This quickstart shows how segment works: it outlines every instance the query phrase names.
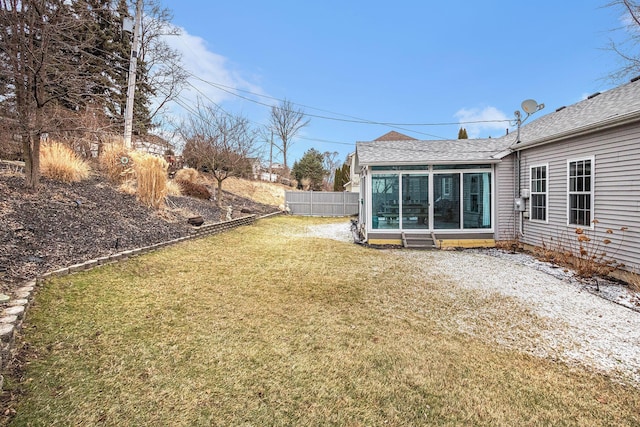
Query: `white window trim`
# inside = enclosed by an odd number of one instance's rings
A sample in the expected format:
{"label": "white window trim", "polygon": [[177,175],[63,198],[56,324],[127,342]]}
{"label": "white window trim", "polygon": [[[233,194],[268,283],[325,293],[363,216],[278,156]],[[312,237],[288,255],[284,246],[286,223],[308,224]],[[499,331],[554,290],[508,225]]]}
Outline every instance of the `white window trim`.
{"label": "white window trim", "polygon": [[[544,163],[542,164],[534,164],[530,166],[529,171],[529,210],[530,208],[529,217],[529,221],[532,222],[549,224],[549,180],[549,163]],[[531,215],[533,211],[533,207],[531,202],[533,194],[545,194],[545,208],[546,214],[544,220],[536,219],[531,219]],[[544,167],[546,172],[545,185],[545,192],[534,192],[533,180],[532,171],[535,168],[539,168]]]}
{"label": "white window trim", "polygon": [[[581,227],[592,229],[594,229],[594,225],[593,221],[595,218],[595,170],[595,156],[588,156],[586,157],[573,158],[567,160],[566,175],[566,218],[567,226],[572,228]],[[589,160],[591,163],[590,197],[590,214],[591,220],[589,225],[572,224],[569,222],[570,218],[570,164],[573,162],[585,161]]]}
{"label": "white window trim", "polygon": [[[456,229],[439,229],[438,231],[445,231],[452,234],[462,234],[471,232],[492,233],[496,232],[496,223],[498,216],[497,208],[496,207],[498,203],[495,190],[497,178],[496,164],[491,164],[491,168],[453,169],[434,170],[431,164],[428,170],[399,170],[371,171],[369,166],[363,169],[362,176],[366,180],[365,187],[360,189],[361,193],[366,200],[365,207],[366,223],[367,233],[393,234],[406,230],[402,228],[394,229],[374,229],[372,220],[373,216],[373,199],[372,195],[373,183],[373,177],[377,175],[390,175],[397,174],[399,181],[399,196],[402,192],[402,181],[401,176],[405,174],[421,174],[429,176],[429,218],[430,222],[427,229],[420,229],[423,230],[434,231],[433,217],[434,199],[434,188],[435,176],[441,174],[460,174],[460,186],[459,190],[461,195],[463,194],[463,174],[468,173],[490,173],[490,182],[491,188],[490,203],[491,209],[490,214],[491,228],[463,228],[462,217],[463,219],[463,204],[461,199],[460,208],[461,227]],[[410,231],[414,229],[407,229]]]}

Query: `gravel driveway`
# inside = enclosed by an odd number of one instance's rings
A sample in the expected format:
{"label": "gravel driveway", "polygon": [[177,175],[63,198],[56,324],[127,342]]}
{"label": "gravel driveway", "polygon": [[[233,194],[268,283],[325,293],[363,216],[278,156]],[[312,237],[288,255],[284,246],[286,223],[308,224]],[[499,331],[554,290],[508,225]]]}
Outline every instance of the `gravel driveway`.
{"label": "gravel driveway", "polygon": [[[588,367],[620,381],[640,386],[640,313],[589,291],[589,287],[575,279],[572,273],[541,262],[526,254],[511,254],[494,250],[442,251],[389,250],[421,268],[425,277],[443,278],[460,288],[472,290],[488,297],[499,295],[529,311],[532,319],[524,324],[514,325],[506,312],[500,312],[498,318],[487,312],[470,312],[456,320],[459,331],[490,339],[501,345],[538,356],[562,361],[568,364]],[[308,226],[306,235],[348,242],[352,241],[349,223]],[[478,329],[483,317],[491,319],[490,334]],[[616,291],[607,287],[624,288],[619,285],[603,283],[603,293]],[[632,295],[632,303],[637,296],[624,291],[627,296]],[[496,312],[502,308],[495,306]]]}

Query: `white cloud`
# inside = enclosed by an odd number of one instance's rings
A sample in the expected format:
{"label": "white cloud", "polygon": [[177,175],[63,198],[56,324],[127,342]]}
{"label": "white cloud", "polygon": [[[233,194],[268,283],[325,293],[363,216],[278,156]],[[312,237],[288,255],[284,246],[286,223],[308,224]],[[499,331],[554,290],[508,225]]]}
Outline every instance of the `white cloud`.
{"label": "white cloud", "polygon": [[509,126],[509,121],[513,119],[503,112],[494,107],[489,106],[482,108],[462,108],[453,115],[460,121],[460,126],[466,128],[469,138],[478,138],[492,136],[496,137],[504,134]]}
{"label": "white cloud", "polygon": [[[181,32],[180,36],[168,36],[164,39],[168,45],[182,54],[182,63],[185,69],[193,76],[189,78],[189,82],[193,87],[187,85],[181,93],[180,98],[181,102],[187,104],[193,108],[196,104],[199,97],[206,103],[213,102],[217,103],[238,98],[224,90],[233,91],[233,88],[241,89],[255,93],[262,94],[262,90],[259,86],[252,84],[241,77],[240,73],[233,69],[233,64],[225,57],[210,50],[206,41],[202,38],[188,33],[184,28],[180,28]],[[223,90],[215,87],[207,82],[224,86]]]}

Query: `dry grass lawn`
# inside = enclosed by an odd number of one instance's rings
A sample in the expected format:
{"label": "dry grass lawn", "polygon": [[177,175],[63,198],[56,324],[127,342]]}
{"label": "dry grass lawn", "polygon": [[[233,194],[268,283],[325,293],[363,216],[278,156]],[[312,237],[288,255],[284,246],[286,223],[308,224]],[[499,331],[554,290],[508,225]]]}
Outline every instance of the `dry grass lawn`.
{"label": "dry grass lawn", "polygon": [[640,390],[613,383],[606,377],[502,348],[460,332],[455,324],[456,314],[502,302],[509,309],[503,315],[516,319],[533,314],[508,301],[489,300],[437,280],[426,281],[418,268],[395,254],[326,239],[296,237],[308,225],[332,220],[278,217],[247,227],[146,255],[123,263],[49,281],[40,289],[23,331],[28,360],[22,381],[7,379],[8,392],[21,392],[11,406],[17,411],[13,425],[143,425],[147,426],[242,425],[474,425],[497,426],[532,425],[640,425]]}

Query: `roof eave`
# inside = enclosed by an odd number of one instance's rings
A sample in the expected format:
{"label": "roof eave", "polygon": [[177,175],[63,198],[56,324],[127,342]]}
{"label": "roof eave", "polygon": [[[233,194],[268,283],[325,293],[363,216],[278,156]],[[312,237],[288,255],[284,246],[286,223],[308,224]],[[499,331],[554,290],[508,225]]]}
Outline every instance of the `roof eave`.
{"label": "roof eave", "polygon": [[517,151],[538,146],[561,141],[568,138],[582,136],[596,132],[636,122],[640,119],[640,110],[620,116],[616,116],[607,120],[568,131],[563,132],[547,137],[525,142],[515,143],[509,148],[512,150]]}
{"label": "roof eave", "polygon": [[360,161],[360,166],[374,166],[405,165],[409,166],[426,165],[439,165],[468,164],[472,165],[475,164],[500,163],[502,159],[490,158],[485,159],[467,160],[448,160],[426,161],[384,161],[364,162]]}

